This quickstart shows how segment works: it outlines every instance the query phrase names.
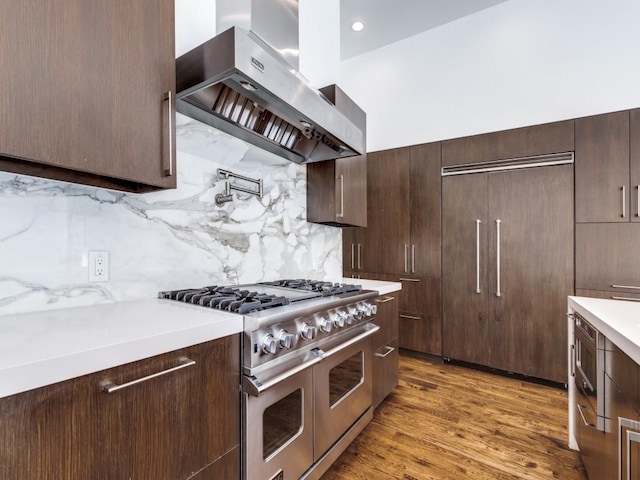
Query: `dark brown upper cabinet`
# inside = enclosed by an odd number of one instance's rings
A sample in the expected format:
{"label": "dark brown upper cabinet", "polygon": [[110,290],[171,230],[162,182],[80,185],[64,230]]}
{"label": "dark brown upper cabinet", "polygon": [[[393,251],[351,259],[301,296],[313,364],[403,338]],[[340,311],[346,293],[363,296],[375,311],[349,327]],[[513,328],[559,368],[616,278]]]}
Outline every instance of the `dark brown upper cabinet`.
{"label": "dark brown upper cabinet", "polygon": [[[637,189],[632,190],[630,182],[630,111],[623,111],[577,119],[575,123],[576,147],[575,174],[576,222],[629,222],[637,213],[637,201],[633,202],[635,211],[630,210],[631,203],[630,198],[637,199]],[[638,121],[636,113],[634,122]],[[634,167],[636,174],[638,169]]]}
{"label": "dark brown upper cabinet", "polygon": [[497,160],[574,151],[574,120],[556,122],[484,134],[449,140],[442,142],[442,166],[460,165]]}
{"label": "dark brown upper cabinet", "polygon": [[588,224],[575,225],[576,243],[576,288],[583,290],[593,290],[609,292],[605,295],[615,299],[631,298],[630,293],[640,293],[640,257],[637,253],[640,246],[640,225],[629,223],[596,223]]}
{"label": "dark brown upper cabinet", "polygon": [[102,0],[3,1],[0,7],[0,85],[0,170],[120,190],[140,192],[175,187],[174,95],[175,91],[174,2],[169,0],[138,2]]}
{"label": "dark brown upper cabinet", "polygon": [[383,228],[385,239],[383,266],[383,273],[421,276],[440,275],[440,166],[441,144],[438,142],[382,152],[383,157],[381,169],[381,196],[383,200]]}
{"label": "dark brown upper cabinet", "polygon": [[356,273],[363,272],[382,272],[382,256],[384,233],[382,224],[383,218],[383,200],[381,194],[381,176],[382,156],[378,151],[367,155],[366,169],[367,183],[367,228],[343,228],[343,271]]}
{"label": "dark brown upper cabinet", "polygon": [[[317,223],[340,227],[367,227],[367,157],[366,153],[358,156],[307,164],[307,221]],[[363,130],[366,140],[366,114],[341,90],[335,84],[321,89],[321,92],[343,113],[357,126]]]}

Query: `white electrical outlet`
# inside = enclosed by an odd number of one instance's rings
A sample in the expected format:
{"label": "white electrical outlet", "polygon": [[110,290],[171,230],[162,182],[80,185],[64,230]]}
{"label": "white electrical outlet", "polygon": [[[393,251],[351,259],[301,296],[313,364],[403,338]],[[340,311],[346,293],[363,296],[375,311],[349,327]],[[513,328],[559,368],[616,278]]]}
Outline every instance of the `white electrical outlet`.
{"label": "white electrical outlet", "polygon": [[89,282],[103,282],[109,280],[109,251],[89,251],[89,259],[88,263],[89,271]]}

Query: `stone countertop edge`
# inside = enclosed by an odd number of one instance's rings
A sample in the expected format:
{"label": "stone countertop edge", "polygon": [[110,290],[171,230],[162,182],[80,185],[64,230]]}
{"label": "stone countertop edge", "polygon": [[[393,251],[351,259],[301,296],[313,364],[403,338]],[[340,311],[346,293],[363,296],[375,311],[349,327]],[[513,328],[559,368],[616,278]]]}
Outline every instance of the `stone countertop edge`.
{"label": "stone countertop edge", "polygon": [[581,315],[600,332],[637,363],[640,364],[640,303],[629,301],[614,300],[595,298],[568,296],[568,306]]}
{"label": "stone countertop edge", "polygon": [[383,295],[388,294],[402,290],[402,284],[399,282],[395,282],[350,278],[344,277],[337,280],[337,282],[342,283],[348,283],[357,285],[361,285],[363,289],[370,290],[374,290],[378,291],[379,295]]}
{"label": "stone countertop edge", "polygon": [[243,316],[167,300],[149,299],[120,302],[90,306],[0,316],[0,398],[180,349],[242,332],[243,328]]}

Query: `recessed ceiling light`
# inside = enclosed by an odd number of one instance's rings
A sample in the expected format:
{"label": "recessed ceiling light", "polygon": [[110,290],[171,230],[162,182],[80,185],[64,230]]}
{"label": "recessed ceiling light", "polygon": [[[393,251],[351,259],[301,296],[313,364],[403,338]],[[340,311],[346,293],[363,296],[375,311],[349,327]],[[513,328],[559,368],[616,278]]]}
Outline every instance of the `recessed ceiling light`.
{"label": "recessed ceiling light", "polygon": [[363,22],[359,21],[356,21],[352,23],[351,27],[353,31],[359,32],[363,30],[364,29],[364,25]]}

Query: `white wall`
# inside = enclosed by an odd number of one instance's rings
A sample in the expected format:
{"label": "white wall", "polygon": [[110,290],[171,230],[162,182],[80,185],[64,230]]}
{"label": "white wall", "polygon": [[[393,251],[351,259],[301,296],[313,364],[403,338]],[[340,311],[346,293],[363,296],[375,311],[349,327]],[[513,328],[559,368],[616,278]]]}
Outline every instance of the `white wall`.
{"label": "white wall", "polygon": [[494,7],[346,61],[342,62],[341,86],[367,113],[369,151],[422,143],[631,108],[640,106],[640,1],[631,0],[511,0]]}

